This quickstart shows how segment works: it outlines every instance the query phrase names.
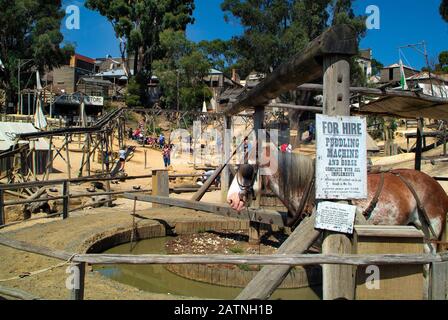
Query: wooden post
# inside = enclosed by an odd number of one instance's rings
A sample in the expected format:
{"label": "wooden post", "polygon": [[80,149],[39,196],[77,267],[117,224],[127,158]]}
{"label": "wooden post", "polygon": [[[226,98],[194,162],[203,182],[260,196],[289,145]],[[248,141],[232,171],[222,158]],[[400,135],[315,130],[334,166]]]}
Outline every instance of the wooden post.
{"label": "wooden post", "polygon": [[147,150],[144,150],[144,169],[148,168],[147,167]]}
{"label": "wooden post", "polygon": [[0,226],[4,225],[6,222],[4,202],[4,190],[0,190]]}
{"label": "wooden post", "polygon": [[[264,300],[269,299],[272,294],[281,284],[291,270],[291,266],[264,266],[238,296],[236,300],[247,300],[251,299],[258,300]],[[321,234],[319,230],[314,229],[315,219],[315,213],[313,216],[304,220],[300,225],[288,238],[277,251],[275,255],[288,254],[297,254],[305,252],[318,239]]]}
{"label": "wooden post", "polygon": [[69,188],[68,181],[64,181],[63,184],[63,219],[67,219],[69,216]]}
{"label": "wooden post", "polygon": [[[350,96],[350,65],[347,57],[336,55],[333,55],[324,57],[324,81],[323,104],[324,114],[332,116],[350,116],[349,100]],[[323,265],[323,300],[346,299],[353,300],[355,283],[354,280],[354,271],[352,266],[331,265]],[[346,235],[329,232],[325,232],[322,248],[323,254],[334,255],[352,253],[352,244],[350,238]]]}
{"label": "wooden post", "polygon": [[[253,147],[257,148],[256,153],[256,160],[258,164],[260,158],[262,156],[257,153],[262,147],[263,142],[260,135],[260,130],[262,130],[264,126],[265,108],[262,106],[255,108],[254,119],[254,128],[256,139],[256,143]],[[251,221],[249,225],[249,245],[259,245],[261,236],[260,231],[261,225],[257,222]],[[261,191],[260,194],[252,205],[253,208],[259,208],[260,206]],[[260,171],[258,171],[257,176],[257,181],[258,187],[257,185],[258,190],[261,190],[261,180]]]}
{"label": "wooden post", "polygon": [[[169,197],[169,179],[168,170],[164,169],[160,169],[162,170],[152,170],[152,195],[157,196],[162,196]],[[157,204],[153,204],[153,208],[157,208],[155,207],[162,208],[167,207],[169,206]]]}
{"label": "wooden post", "polygon": [[89,133],[85,135],[87,135],[87,156],[86,169],[89,177],[91,174],[91,168],[90,159],[91,141],[91,137],[90,133]]}
{"label": "wooden post", "polygon": [[[223,157],[222,161],[223,165],[229,158],[231,154],[232,136],[232,117],[226,116],[224,119],[224,131],[222,136],[223,140]],[[227,165],[223,170],[221,176],[221,202],[225,204],[227,200],[227,196],[231,181],[230,180],[230,176],[231,172]]]}
{"label": "wooden post", "polygon": [[431,300],[448,300],[448,262],[440,262],[431,264]]}
{"label": "wooden post", "polygon": [[422,150],[423,124],[423,119],[421,118],[418,119],[417,137],[416,146],[415,165],[415,170],[420,171],[421,171]]}
{"label": "wooden post", "polygon": [[67,169],[68,179],[71,179],[71,167],[70,162],[69,145],[69,135],[67,134],[65,134],[65,141],[66,155]]}
{"label": "wooden post", "polygon": [[71,266],[73,273],[73,282],[72,284],[73,286],[71,290],[70,297],[71,300],[84,300],[85,277],[86,265],[85,263],[84,263],[72,263]]}

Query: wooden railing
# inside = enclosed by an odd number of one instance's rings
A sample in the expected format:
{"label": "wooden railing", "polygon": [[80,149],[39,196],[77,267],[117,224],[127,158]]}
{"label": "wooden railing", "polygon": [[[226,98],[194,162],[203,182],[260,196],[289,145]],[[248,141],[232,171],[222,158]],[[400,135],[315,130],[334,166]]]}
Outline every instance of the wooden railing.
{"label": "wooden railing", "polygon": [[[71,290],[71,299],[84,300],[85,276],[86,264],[93,265],[105,265],[126,264],[131,265],[202,264],[261,265],[284,266],[335,265],[362,266],[374,265],[378,266],[387,265],[411,265],[442,264],[448,271],[448,253],[434,254],[399,254],[377,255],[333,255],[309,254],[252,255],[159,255],[155,254],[145,255],[88,254],[78,254],[31,244],[21,241],[0,237],[0,245],[15,249],[64,261],[78,268],[79,272],[75,273],[75,283],[79,283],[79,287]],[[435,283],[434,286],[448,286],[446,277],[444,283]]]}
{"label": "wooden railing", "polygon": [[[22,221],[13,222],[6,224],[5,213],[5,208],[7,207],[28,204],[50,201],[62,200],[62,212],[55,213],[42,217],[24,220],[29,221],[54,217],[62,215],[63,219],[67,219],[70,212],[82,209],[94,205],[90,204],[75,208],[69,209],[69,203],[70,199],[82,198],[98,196],[106,196],[111,197],[115,195],[119,195],[149,192],[152,190],[130,190],[114,191],[70,194],[69,188],[70,184],[79,184],[91,182],[103,182],[119,180],[134,180],[152,178],[152,173],[147,175],[120,177],[89,177],[70,179],[66,179],[43,181],[37,181],[14,184],[0,184],[0,228],[3,228],[21,223]],[[5,193],[9,191],[30,188],[41,188],[62,185],[62,194],[57,196],[31,198],[22,200],[5,201]],[[202,177],[204,174],[173,174],[168,176],[169,179],[197,177]],[[177,192],[189,190],[180,188]],[[176,192],[176,188],[172,191]],[[107,202],[113,201],[109,199]],[[104,203],[96,203],[98,204],[105,204]]]}

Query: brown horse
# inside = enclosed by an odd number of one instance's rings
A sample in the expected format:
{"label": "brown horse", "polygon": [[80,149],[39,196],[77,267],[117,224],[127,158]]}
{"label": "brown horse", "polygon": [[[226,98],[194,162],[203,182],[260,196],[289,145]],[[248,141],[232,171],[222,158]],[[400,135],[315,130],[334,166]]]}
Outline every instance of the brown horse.
{"label": "brown horse", "polygon": [[[368,199],[352,201],[361,211],[366,213],[367,222],[375,225],[413,225],[422,230],[427,239],[439,240],[444,229],[448,207],[448,196],[438,182],[424,173],[412,170],[394,170],[390,172],[372,174],[368,174]],[[315,203],[313,187],[309,196],[307,191],[314,175],[314,160],[310,157],[298,154],[278,153],[278,156],[267,157],[270,166],[275,161],[277,161],[277,170],[270,175],[262,176],[263,183],[268,188],[279,198],[289,211],[289,222],[293,223],[298,221],[301,214],[312,209]],[[234,181],[229,191],[228,198],[230,205],[237,210],[241,210],[245,204],[240,198],[238,193],[240,189],[239,185]],[[435,246],[427,246],[426,251],[434,251]],[[307,195],[306,201],[301,200]],[[425,214],[421,214],[422,208]]]}

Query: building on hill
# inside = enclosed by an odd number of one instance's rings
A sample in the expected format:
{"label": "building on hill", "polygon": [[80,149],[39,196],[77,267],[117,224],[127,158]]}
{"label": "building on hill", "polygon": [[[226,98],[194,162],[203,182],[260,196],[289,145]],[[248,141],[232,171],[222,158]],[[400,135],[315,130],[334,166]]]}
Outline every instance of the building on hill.
{"label": "building on hill", "polygon": [[[396,63],[389,66],[387,66],[381,69],[380,76],[380,83],[400,83],[401,78],[400,63]],[[419,70],[417,70],[411,67],[404,65],[406,66],[403,66],[406,77],[406,78],[410,77],[419,73]]]}
{"label": "building on hill", "polygon": [[411,76],[406,79],[408,84],[409,88],[417,89],[421,89],[424,94],[444,98],[448,98],[448,74],[439,74],[431,73],[427,72],[421,72]]}
{"label": "building on hill", "polygon": [[365,76],[367,80],[370,80],[373,75],[372,66],[372,49],[364,49],[359,51],[359,55],[356,60],[359,65],[363,71]]}
{"label": "building on hill", "polygon": [[208,75],[203,79],[212,92],[213,98],[212,96],[211,103],[207,106],[207,110],[215,112],[218,110],[218,102],[220,95],[228,89],[238,87],[243,87],[237,82],[238,78],[235,70],[233,73],[232,79],[228,77],[221,71],[214,69],[210,69]]}

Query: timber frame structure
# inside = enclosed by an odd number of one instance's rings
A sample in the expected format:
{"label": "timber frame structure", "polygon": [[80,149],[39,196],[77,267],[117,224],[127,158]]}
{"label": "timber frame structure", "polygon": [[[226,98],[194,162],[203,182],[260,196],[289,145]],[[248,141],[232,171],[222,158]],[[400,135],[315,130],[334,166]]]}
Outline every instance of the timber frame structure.
{"label": "timber frame structure", "polygon": [[[283,281],[294,265],[311,263],[323,264],[323,298],[327,300],[340,299],[354,299],[354,279],[352,265],[372,264],[372,261],[387,264],[400,263],[397,259],[391,262],[394,257],[351,257],[351,241],[347,236],[318,230],[314,228],[316,216],[315,212],[309,217],[304,219],[279,249],[275,255],[256,259],[245,257],[158,257],[129,257],[74,255],[70,253],[49,251],[48,248],[41,248],[1,238],[0,244],[22,250],[34,252],[64,260],[68,259],[82,270],[80,282],[83,283],[85,264],[110,263],[126,262],[135,264],[162,263],[253,263],[266,265],[248,285],[237,298],[241,300],[258,299],[268,299]],[[223,114],[223,129],[232,129],[232,117],[246,110],[253,110],[253,126],[256,131],[263,128],[266,117],[265,109],[271,107],[298,109],[323,113],[329,115],[350,115],[350,71],[349,58],[357,53],[358,49],[357,37],[354,29],[344,24],[332,27],[310,43],[303,51],[281,66],[253,89],[229,104]],[[265,212],[256,209],[252,210],[253,216],[244,217],[225,206],[214,206],[200,201],[217,177],[221,175],[223,195],[228,192],[231,168],[228,164],[233,155],[230,150],[230,146],[224,146],[224,156],[226,160],[193,196],[190,200],[171,199],[166,194],[167,172],[153,172],[153,187],[157,185],[151,196],[130,194],[123,195],[128,199],[182,207],[250,220],[252,233],[257,234],[261,223],[271,224],[284,222],[284,216],[278,212]],[[270,105],[270,101],[282,94],[306,83],[316,81],[323,78],[323,108],[308,106]],[[119,118],[123,110],[118,110],[92,128],[74,128],[69,132],[65,131],[22,135],[17,138],[25,139],[63,135],[67,145],[70,140],[66,135],[83,133],[92,135],[110,131],[114,128],[123,134],[122,124],[112,125]],[[407,263],[443,263],[447,272],[448,266],[446,255],[432,255],[428,256],[399,257]],[[324,236],[323,255],[313,260],[310,255],[300,255],[311,247],[320,236]],[[73,292],[73,299],[83,299],[83,286]],[[186,114],[179,117],[178,122],[185,121]],[[0,185],[0,195],[6,187]],[[362,218],[357,216],[359,224],[363,223]],[[151,112],[141,111],[151,117]],[[93,140],[86,139],[86,145]],[[15,187],[24,187],[23,183]],[[70,195],[64,194],[65,200]],[[68,189],[65,182],[64,190]]]}

